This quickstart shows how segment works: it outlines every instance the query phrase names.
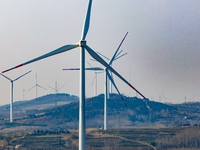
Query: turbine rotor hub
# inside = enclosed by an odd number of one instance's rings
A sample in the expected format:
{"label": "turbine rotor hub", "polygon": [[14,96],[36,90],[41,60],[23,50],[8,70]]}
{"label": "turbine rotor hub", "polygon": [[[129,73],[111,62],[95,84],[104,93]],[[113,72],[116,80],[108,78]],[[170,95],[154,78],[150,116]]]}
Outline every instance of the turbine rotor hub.
{"label": "turbine rotor hub", "polygon": [[86,41],[85,40],[81,40],[79,44],[80,47],[82,47],[86,46]]}

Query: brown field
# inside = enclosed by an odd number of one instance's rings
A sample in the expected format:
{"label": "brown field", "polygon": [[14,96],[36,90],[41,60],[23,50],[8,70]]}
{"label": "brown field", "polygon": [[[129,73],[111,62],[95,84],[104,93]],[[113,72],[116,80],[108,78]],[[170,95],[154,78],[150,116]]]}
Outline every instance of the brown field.
{"label": "brown field", "polygon": [[[199,127],[167,127],[158,128],[154,128],[134,128],[114,129],[110,129],[106,131],[99,129],[95,128],[91,128],[87,129],[86,140],[86,144],[87,150],[161,150],[200,150],[200,140],[199,135],[200,131]],[[56,131],[44,130],[35,130],[31,132],[19,131],[15,131],[10,128],[11,133],[0,133],[0,149],[6,149],[11,148],[11,149],[19,147],[20,150],[46,150],[44,149],[53,150],[63,150],[67,149],[76,150],[78,149],[78,130],[61,131],[57,130]],[[180,143],[186,143],[181,145]]]}

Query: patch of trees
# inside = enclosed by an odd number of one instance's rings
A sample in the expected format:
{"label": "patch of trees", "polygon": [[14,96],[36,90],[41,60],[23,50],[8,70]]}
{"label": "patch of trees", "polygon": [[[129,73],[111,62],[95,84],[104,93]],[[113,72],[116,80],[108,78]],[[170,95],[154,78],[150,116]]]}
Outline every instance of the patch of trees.
{"label": "patch of trees", "polygon": [[34,130],[32,134],[30,135],[43,135],[52,134],[50,135],[55,134],[70,134],[70,131],[66,130],[41,130],[37,129],[39,130]]}
{"label": "patch of trees", "polygon": [[166,150],[174,148],[183,148],[183,149],[187,148],[191,149],[200,148],[200,128],[196,127],[188,127],[176,133],[175,135],[157,139],[156,142],[156,147],[159,149]]}

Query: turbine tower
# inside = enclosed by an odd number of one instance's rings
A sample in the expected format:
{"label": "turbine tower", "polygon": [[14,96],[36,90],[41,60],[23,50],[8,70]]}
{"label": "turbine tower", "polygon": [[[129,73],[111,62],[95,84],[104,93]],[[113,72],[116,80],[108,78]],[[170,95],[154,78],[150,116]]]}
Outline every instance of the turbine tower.
{"label": "turbine tower", "polygon": [[29,91],[33,89],[35,86],[36,90],[36,98],[38,98],[38,87],[42,88],[42,89],[46,90],[47,89],[43,87],[38,84],[37,75],[37,73],[35,74],[36,78],[36,84],[27,91]]}
{"label": "turbine tower", "polygon": [[14,92],[14,82],[21,78],[27,74],[31,72],[32,71],[29,71],[24,74],[18,77],[13,80],[3,74],[0,73],[0,74],[11,82],[11,89],[10,104],[10,121],[12,124],[13,120],[13,106]]}
{"label": "turbine tower", "polygon": [[136,91],[145,99],[145,96],[141,93],[124,78],[108,64],[91,48],[88,46],[85,39],[89,29],[90,21],[91,8],[92,4],[92,0],[89,0],[89,2],[85,20],[84,27],[83,27],[81,40],[77,43],[73,44],[69,44],[61,47],[48,53],[41,56],[35,58],[24,63],[18,65],[9,69],[3,71],[2,73],[8,72],[9,71],[23,66],[34,62],[51,56],[71,50],[75,48],[80,47],[80,90],[79,109],[79,150],[85,150],[86,148],[85,136],[86,134],[85,115],[85,50],[95,59],[110,70],[124,82],[129,85],[132,89]]}

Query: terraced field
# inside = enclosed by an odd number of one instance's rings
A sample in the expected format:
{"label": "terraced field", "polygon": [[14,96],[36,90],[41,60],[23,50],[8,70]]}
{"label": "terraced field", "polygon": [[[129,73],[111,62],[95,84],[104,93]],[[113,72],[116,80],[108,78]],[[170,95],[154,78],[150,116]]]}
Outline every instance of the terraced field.
{"label": "terraced field", "polygon": [[[187,129],[195,129],[193,130],[200,129],[197,127],[171,127],[167,128],[136,128],[116,129],[112,129],[105,131],[98,129],[87,129],[87,134],[86,140],[87,150],[157,150],[157,140],[167,137],[172,137],[178,133]],[[0,141],[1,145],[0,149],[13,148],[19,147],[22,150],[46,150],[44,149],[53,150],[63,150],[67,149],[74,150],[78,150],[78,130],[71,130],[67,132],[55,131],[43,131],[41,130],[36,132],[37,131],[26,133],[16,133],[4,134],[0,135],[1,139]],[[187,149],[182,149],[185,150]]]}

